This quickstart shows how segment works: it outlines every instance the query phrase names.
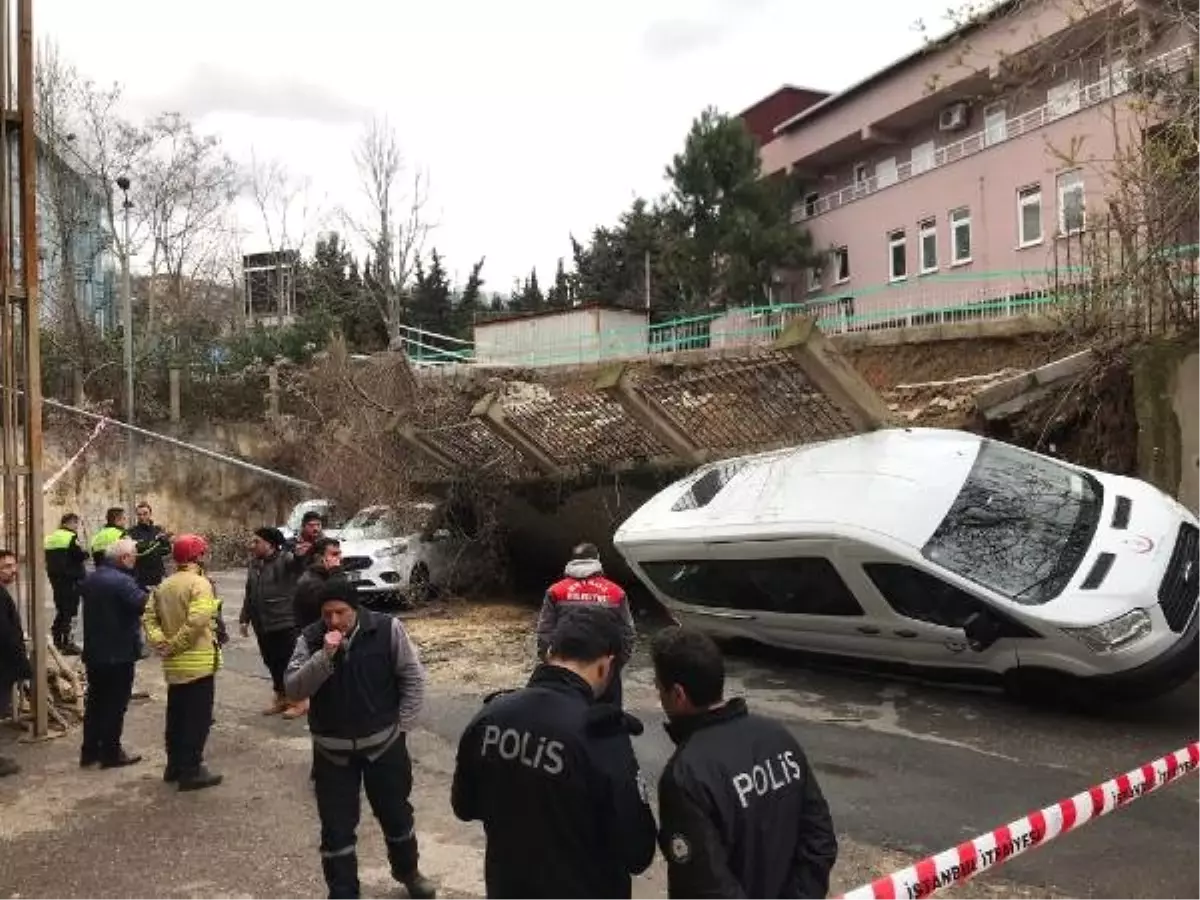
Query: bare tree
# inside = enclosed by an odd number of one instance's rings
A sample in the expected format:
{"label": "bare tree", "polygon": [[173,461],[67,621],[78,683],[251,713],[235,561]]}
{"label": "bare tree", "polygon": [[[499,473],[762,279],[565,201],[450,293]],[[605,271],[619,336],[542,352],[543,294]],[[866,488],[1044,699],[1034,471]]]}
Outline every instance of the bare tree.
{"label": "bare tree", "polygon": [[224,152],[217,137],[198,134],[191,122],[176,113],[157,116],[148,126],[149,146],[141,158],[137,178],[140,216],[150,235],[149,274],[146,325],[146,337],[152,336],[157,324],[157,275],[167,275],[168,289],[178,301],[183,297],[185,280],[197,278],[209,270],[234,225],[234,203],[244,182],[241,168]]}
{"label": "bare tree", "polygon": [[[363,218],[357,218],[343,211],[342,216],[350,230],[369,247],[372,256],[374,280],[371,293],[391,339],[398,337],[406,310],[406,298],[418,261],[423,255],[427,238],[434,225],[427,217],[428,176],[420,170],[409,172],[395,131],[386,120],[376,118],[366,126],[354,153],[354,161],[369,213]],[[406,192],[405,184],[412,186]]]}

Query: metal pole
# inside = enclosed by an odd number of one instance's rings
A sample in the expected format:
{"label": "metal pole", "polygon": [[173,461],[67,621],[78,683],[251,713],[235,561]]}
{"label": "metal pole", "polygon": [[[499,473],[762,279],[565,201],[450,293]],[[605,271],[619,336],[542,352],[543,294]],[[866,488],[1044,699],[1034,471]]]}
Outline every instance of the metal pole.
{"label": "metal pole", "polygon": [[30,580],[29,593],[30,630],[32,637],[32,699],[35,737],[44,737],[48,732],[47,634],[44,556],[39,550],[43,536],[43,501],[42,478],[43,452],[40,340],[39,255],[37,236],[37,148],[35,130],[34,62],[32,0],[19,0],[18,15],[19,38],[17,50],[18,74],[18,103],[20,111],[20,208],[22,263],[25,298],[22,320],[24,334],[25,394],[24,415],[26,482],[26,528],[24,548]]}
{"label": "metal pole", "polygon": [[647,249],[644,254],[644,281],[645,308],[648,313],[651,306],[651,286],[650,263],[650,251]]}
{"label": "metal pole", "polygon": [[[124,179],[121,185],[123,193],[123,234],[122,275],[125,387],[125,422],[132,427],[135,420],[132,295],[129,259],[130,248],[129,235],[129,217],[132,204],[128,197],[128,180]],[[127,500],[127,509],[131,515],[137,501],[136,488],[135,434],[132,430],[127,432],[125,485]]]}

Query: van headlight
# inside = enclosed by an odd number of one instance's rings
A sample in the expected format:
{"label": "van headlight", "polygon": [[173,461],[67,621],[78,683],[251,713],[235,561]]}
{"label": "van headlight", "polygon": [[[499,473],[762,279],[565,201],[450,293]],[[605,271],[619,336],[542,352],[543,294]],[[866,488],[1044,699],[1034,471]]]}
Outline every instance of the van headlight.
{"label": "van headlight", "polygon": [[1152,629],[1152,620],[1146,610],[1139,608],[1130,611],[1106,623],[1085,628],[1063,628],[1064,632],[1079,640],[1095,653],[1113,652],[1133,644],[1151,633]]}
{"label": "van headlight", "polygon": [[377,560],[384,559],[404,554],[407,550],[407,543],[402,541],[387,545],[373,552],[372,557]]}

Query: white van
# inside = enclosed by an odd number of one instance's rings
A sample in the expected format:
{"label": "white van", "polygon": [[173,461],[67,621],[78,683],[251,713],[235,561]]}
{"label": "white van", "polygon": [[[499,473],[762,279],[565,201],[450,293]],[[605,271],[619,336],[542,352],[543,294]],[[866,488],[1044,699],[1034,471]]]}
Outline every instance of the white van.
{"label": "white van", "polygon": [[1175,500],[1140,480],[1093,471],[968,433],[928,429],[889,429],[848,438],[710,464],[658,493],[620,526],[613,542],[635,573],[680,621],[720,637],[738,637],[819,654],[947,672],[967,670],[997,676],[1012,688],[1044,684],[1048,675],[1068,675],[1143,695],[1170,690],[1197,672],[1198,529],[1196,517]]}

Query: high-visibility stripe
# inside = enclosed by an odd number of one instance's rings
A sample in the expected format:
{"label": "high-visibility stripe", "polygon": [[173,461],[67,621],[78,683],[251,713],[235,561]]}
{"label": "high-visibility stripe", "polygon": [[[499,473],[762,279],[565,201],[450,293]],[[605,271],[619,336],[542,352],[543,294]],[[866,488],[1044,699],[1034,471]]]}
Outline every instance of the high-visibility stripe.
{"label": "high-visibility stripe", "polygon": [[76,537],[75,533],[66,529],[59,529],[46,536],[44,543],[44,550],[48,551],[65,550],[69,548],[71,543]]}

